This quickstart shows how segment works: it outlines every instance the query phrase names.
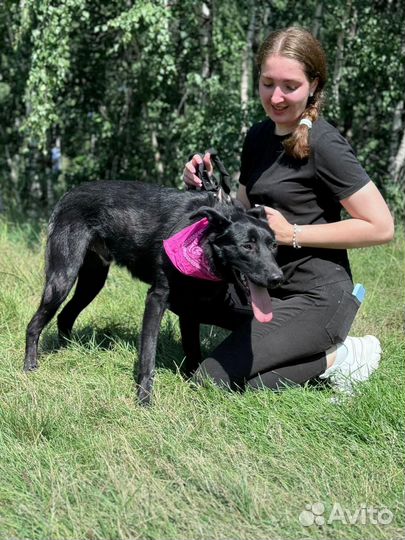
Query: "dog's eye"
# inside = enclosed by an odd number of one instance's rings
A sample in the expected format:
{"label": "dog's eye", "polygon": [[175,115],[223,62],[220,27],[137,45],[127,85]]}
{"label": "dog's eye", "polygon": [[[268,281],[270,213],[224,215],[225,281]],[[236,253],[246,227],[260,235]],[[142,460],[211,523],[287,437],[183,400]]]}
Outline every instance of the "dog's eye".
{"label": "dog's eye", "polygon": [[244,245],[243,243],[243,248],[249,251],[253,250],[254,248],[254,244],[252,243],[245,243]]}

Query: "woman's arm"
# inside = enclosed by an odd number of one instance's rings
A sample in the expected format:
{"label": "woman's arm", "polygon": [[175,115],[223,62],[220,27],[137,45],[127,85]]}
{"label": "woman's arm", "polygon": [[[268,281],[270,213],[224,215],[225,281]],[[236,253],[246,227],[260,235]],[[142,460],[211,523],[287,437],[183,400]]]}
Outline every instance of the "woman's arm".
{"label": "woman's arm", "polygon": [[[357,248],[386,243],[392,240],[394,233],[394,222],[388,207],[374,183],[370,182],[352,195],[340,201],[351,217],[350,219],[328,224],[310,225],[299,225],[296,235],[296,241],[300,246],[339,249]],[[285,219],[280,212],[269,207],[265,207],[269,225],[274,231],[277,242],[281,245],[293,245],[294,226]]]}

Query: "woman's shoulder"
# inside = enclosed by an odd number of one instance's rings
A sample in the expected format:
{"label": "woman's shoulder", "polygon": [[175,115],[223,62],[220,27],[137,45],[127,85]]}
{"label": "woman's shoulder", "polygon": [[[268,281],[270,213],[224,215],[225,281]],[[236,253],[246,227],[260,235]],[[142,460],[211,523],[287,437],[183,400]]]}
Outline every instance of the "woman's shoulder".
{"label": "woman's shoulder", "polygon": [[346,140],[337,128],[331,123],[327,121],[322,117],[319,117],[313,124],[311,132],[311,145],[314,146],[323,143],[326,141],[332,141],[347,142]]}
{"label": "woman's shoulder", "polygon": [[318,140],[322,140],[322,138],[326,136],[329,137],[336,137],[340,138],[342,136],[339,130],[332,124],[326,120],[322,117],[321,117],[313,123],[311,134],[311,138]]}

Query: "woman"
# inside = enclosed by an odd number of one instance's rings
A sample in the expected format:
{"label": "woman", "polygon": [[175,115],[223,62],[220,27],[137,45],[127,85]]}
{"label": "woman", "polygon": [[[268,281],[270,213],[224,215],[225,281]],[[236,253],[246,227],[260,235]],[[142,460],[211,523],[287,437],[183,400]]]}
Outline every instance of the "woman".
{"label": "woman", "polygon": [[[394,237],[394,225],[390,212],[379,191],[358,162],[350,146],[334,127],[320,117],[324,86],[326,82],[326,58],[320,43],[306,30],[294,26],[270,34],[259,50],[257,61],[260,74],[259,91],[262,105],[268,118],[252,127],[247,134],[242,151],[240,182],[237,198],[248,208],[256,204],[264,205],[269,225],[274,231],[279,247],[278,261],[284,272],[285,281],[279,289],[272,291],[274,315],[273,322],[262,324],[249,317],[237,326],[229,324],[233,331],[200,366],[195,375],[197,380],[207,376],[220,385],[279,388],[292,383],[301,384],[318,376],[328,379],[339,389],[351,391],[353,382],[365,381],[378,365],[381,353],[380,343],[376,337],[351,338],[347,335],[359,305],[352,294],[353,285],[346,249],[386,243]],[[184,180],[189,186],[200,187],[201,183],[195,173],[201,158],[195,155],[184,169]],[[235,304],[224,302],[231,321]],[[350,214],[350,219],[339,220],[342,207]],[[203,158],[207,167],[211,171],[210,156],[206,154]]]}

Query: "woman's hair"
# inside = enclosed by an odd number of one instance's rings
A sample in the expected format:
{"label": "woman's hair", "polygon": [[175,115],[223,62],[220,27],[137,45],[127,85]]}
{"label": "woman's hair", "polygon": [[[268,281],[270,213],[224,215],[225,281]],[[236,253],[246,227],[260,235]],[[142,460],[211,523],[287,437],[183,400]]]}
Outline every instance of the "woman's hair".
{"label": "woman's hair", "polygon": [[[260,73],[264,61],[270,56],[276,54],[293,59],[301,63],[307,78],[311,84],[317,78],[318,84],[313,96],[308,99],[307,106],[300,119],[306,118],[313,122],[318,118],[323,104],[324,94],[324,88],[327,76],[327,66],[325,53],[319,41],[308,31],[299,27],[290,27],[285,29],[274,31],[262,42],[257,55],[257,65]],[[309,128],[305,125],[298,125],[291,135],[283,143],[287,154],[297,159],[303,159],[309,156],[310,152],[309,137]]]}

